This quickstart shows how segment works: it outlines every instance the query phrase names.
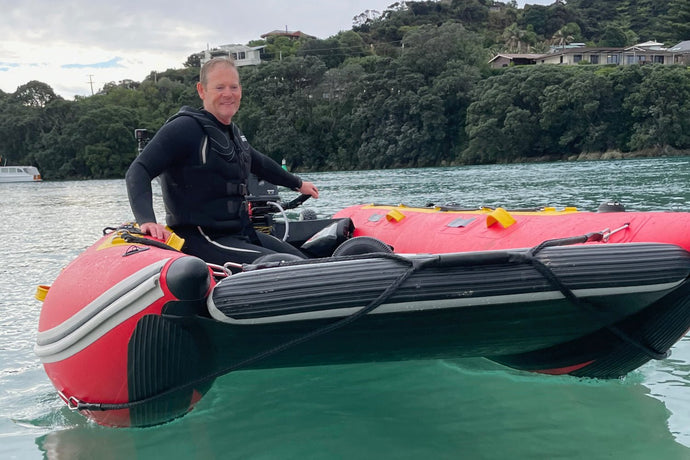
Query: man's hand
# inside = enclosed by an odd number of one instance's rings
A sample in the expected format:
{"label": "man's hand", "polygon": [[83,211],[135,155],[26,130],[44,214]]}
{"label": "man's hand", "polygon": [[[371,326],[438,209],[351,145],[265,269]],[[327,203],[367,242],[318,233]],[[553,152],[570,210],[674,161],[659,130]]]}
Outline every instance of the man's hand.
{"label": "man's hand", "polygon": [[157,239],[162,241],[166,241],[172,233],[166,229],[164,225],[153,222],[146,223],[140,224],[140,229],[144,234],[148,234]]}
{"label": "man's hand", "polygon": [[302,185],[299,190],[300,193],[312,196],[314,198],[318,198],[319,194],[318,188],[311,182],[305,181],[303,181]]}

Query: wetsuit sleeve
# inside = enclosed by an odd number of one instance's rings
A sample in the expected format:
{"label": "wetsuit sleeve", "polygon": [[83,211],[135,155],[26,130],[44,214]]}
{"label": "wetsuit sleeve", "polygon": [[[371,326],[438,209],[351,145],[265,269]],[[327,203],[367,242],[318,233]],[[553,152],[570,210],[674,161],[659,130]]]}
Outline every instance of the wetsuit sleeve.
{"label": "wetsuit sleeve", "polygon": [[179,117],[166,124],[160,129],[130,166],[126,174],[125,180],[130,204],[135,219],[137,223],[156,222],[156,218],[153,206],[153,198],[151,181],[171,166],[186,161],[187,156],[195,153],[198,149],[198,143],[201,129],[196,121],[190,117]]}
{"label": "wetsuit sleeve", "polygon": [[251,167],[251,172],[263,179],[268,181],[273,184],[287,187],[293,190],[298,190],[302,185],[302,179],[299,177],[285,170],[276,162],[269,157],[250,147],[250,152],[252,160]]}

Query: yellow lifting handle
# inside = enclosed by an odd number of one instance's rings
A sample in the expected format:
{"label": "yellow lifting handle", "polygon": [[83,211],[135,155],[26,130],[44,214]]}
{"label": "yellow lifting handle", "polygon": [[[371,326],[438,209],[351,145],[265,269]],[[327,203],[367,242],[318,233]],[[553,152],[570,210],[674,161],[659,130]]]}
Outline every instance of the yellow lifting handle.
{"label": "yellow lifting handle", "polygon": [[39,285],[36,290],[35,297],[38,300],[42,302],[44,301],[48,292],[51,286],[47,285]]}
{"label": "yellow lifting handle", "polygon": [[[181,251],[182,248],[185,242],[185,240],[171,231],[171,233],[167,240],[165,242],[167,245],[179,251]],[[168,226],[167,228],[170,230]]]}
{"label": "yellow lifting handle", "polygon": [[396,221],[394,222],[398,222],[400,221],[406,217],[403,213],[396,209],[392,209],[386,214],[386,218],[389,222]]}
{"label": "yellow lifting handle", "polygon": [[487,215],[486,224],[487,228],[493,225],[498,222],[503,228],[507,228],[516,223],[516,220],[504,209],[499,207],[495,209]]}

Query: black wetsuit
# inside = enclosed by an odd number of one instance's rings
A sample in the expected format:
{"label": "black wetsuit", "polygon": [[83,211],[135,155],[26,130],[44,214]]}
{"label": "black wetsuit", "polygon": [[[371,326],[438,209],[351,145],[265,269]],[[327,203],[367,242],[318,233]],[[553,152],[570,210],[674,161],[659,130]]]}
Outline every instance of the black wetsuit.
{"label": "black wetsuit", "polygon": [[235,124],[224,125],[208,112],[185,107],[162,127],[130,166],[126,175],[126,183],[131,207],[137,223],[156,222],[152,199],[151,181],[159,175],[166,211],[166,224],[185,241],[183,252],[197,256],[210,263],[221,265],[227,262],[249,263],[265,253],[282,252],[302,255],[297,249],[271,236],[253,230],[244,199],[249,172],[274,184],[298,190],[302,183],[300,178],[284,170],[274,161],[251,147]]}

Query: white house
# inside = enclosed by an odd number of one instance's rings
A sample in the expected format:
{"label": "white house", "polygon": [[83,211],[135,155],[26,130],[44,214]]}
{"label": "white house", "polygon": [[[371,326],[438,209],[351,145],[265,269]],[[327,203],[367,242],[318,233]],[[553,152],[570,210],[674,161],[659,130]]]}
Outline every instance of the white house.
{"label": "white house", "polygon": [[690,45],[686,48],[685,44],[690,44],[690,41],[681,43],[670,49],[664,48],[662,43],[650,41],[625,48],[607,47],[592,47],[568,45],[561,47],[554,47],[550,53],[541,55],[527,54],[499,54],[493,57],[489,62],[492,67],[497,68],[506,67],[511,65],[550,64],[572,65],[581,63],[598,64],[630,65],[637,64],[667,64],[683,63],[690,54]]}
{"label": "white house", "polygon": [[207,61],[215,57],[225,56],[226,57],[233,57],[236,66],[257,65],[261,63],[261,51],[265,46],[251,47],[239,44],[228,44],[226,45],[222,45],[217,48],[204,50],[204,55],[201,60],[202,65]]}

